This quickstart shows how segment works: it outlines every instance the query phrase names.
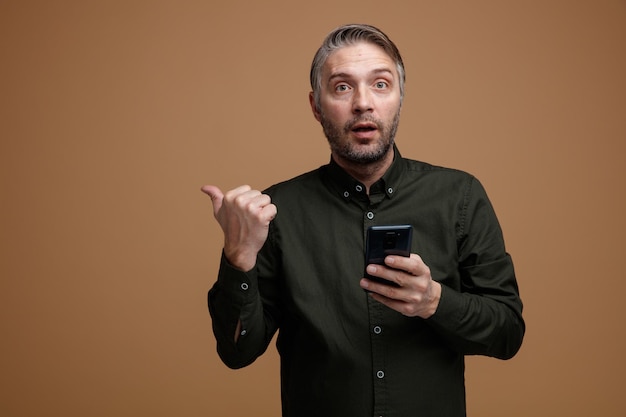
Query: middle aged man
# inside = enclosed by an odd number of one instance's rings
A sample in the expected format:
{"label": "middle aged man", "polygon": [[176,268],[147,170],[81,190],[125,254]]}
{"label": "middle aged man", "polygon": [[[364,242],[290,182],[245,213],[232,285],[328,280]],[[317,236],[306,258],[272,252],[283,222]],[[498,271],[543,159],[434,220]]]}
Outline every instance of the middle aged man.
{"label": "middle aged man", "polygon": [[[265,351],[275,332],[279,330],[277,346],[280,353],[283,417],[351,416],[465,416],[464,355],[480,354],[505,359],[512,357],[521,346],[525,328],[512,260],[507,253],[496,215],[480,182],[467,173],[403,158],[394,142],[404,93],[404,66],[398,49],[382,31],[369,25],[345,25],[330,33],[314,57],[311,73],[310,105],[330,144],[331,161],[326,165],[260,192],[246,185],[224,193],[217,186],[207,185],[202,188],[212,199],[214,214],[224,233],[224,246],[218,279],[209,293],[209,304],[219,355],[228,367],[237,368],[250,364]],[[365,232],[372,225],[411,224],[414,230],[410,257],[386,256],[385,265],[364,265]],[[391,285],[364,278],[365,273],[395,283]]]}

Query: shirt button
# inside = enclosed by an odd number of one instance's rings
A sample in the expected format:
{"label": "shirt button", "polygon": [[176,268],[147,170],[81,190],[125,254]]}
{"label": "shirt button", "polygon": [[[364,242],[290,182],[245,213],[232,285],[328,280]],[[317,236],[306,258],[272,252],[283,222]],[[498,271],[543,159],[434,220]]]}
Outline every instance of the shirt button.
{"label": "shirt button", "polygon": [[247,334],[247,330],[243,329],[245,330],[243,330],[240,332],[240,336],[245,336]]}
{"label": "shirt button", "polygon": [[372,220],[374,217],[374,213],[372,212],[367,212],[366,217],[370,220]]}
{"label": "shirt button", "polygon": [[382,332],[382,328],[379,326],[375,326],[373,329],[374,333],[378,335],[379,334]]}
{"label": "shirt button", "polygon": [[387,191],[388,191],[389,194],[392,194],[394,191],[392,187],[389,187]]}
{"label": "shirt button", "polygon": [[361,191],[362,193],[363,187],[360,185],[356,185],[355,190],[356,188],[356,191],[360,193]]}
{"label": "shirt button", "polygon": [[347,198],[351,195],[350,194],[348,191],[345,191],[343,194],[344,197]]}
{"label": "shirt button", "polygon": [[248,284],[244,282],[244,283],[241,284],[241,289],[245,291],[248,290],[249,286]]}
{"label": "shirt button", "polygon": [[382,370],[378,370],[376,374],[377,378],[381,379],[384,378],[385,374]]}

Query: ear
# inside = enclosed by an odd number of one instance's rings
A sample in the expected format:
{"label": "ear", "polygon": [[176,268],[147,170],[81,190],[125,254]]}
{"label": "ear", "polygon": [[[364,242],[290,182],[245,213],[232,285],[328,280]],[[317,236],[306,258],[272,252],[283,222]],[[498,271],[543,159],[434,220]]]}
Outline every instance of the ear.
{"label": "ear", "polygon": [[313,115],[318,122],[321,122],[321,116],[314,99],[314,93],[311,91],[309,94],[309,100]]}

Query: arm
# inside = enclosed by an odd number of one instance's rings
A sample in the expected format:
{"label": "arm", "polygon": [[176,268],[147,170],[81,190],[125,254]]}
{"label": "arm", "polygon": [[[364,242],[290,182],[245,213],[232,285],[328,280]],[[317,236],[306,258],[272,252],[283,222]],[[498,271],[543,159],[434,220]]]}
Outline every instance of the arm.
{"label": "arm", "polygon": [[220,357],[227,366],[234,369],[244,367],[251,363],[259,356],[264,353],[278,327],[279,314],[275,304],[275,297],[272,293],[273,286],[271,282],[267,282],[260,288],[256,267],[246,273],[233,267],[223,254],[221,261],[218,279],[209,292],[208,297],[208,305],[212,320],[213,332],[217,342],[217,350]]}
{"label": "arm", "polygon": [[[247,334],[243,321],[248,321],[247,325],[255,326],[250,322],[263,319],[263,307],[258,290],[258,283],[255,267],[258,253],[267,239],[270,221],[276,216],[276,207],[272,204],[268,196],[246,186],[242,186],[223,194],[219,188],[212,186],[204,186],[201,190],[211,197],[214,215],[224,233],[224,247],[218,280],[209,293],[208,299],[210,312],[213,320],[213,329],[218,345],[218,351],[224,362],[231,367],[239,367],[247,365],[265,350],[267,343],[259,339],[258,331],[253,337],[246,337],[246,343],[239,343],[239,339]],[[249,345],[247,349],[240,349],[242,344]],[[264,346],[260,348],[254,348],[253,345]],[[264,328],[257,325],[256,328]]]}
{"label": "arm", "polygon": [[514,356],[521,346],[525,330],[525,325],[522,315],[522,303],[520,299],[511,260],[507,254],[501,258],[489,263],[473,265],[467,268],[462,268],[462,278],[466,283],[460,292],[444,286],[438,310],[429,320],[432,326],[438,329],[442,336],[465,354],[475,354],[491,356],[503,359],[508,359]]}
{"label": "arm", "polygon": [[399,287],[383,285],[363,279],[360,286],[369,290],[376,300],[405,315],[423,318],[440,333],[442,337],[463,354],[481,354],[505,359],[512,357],[520,348],[525,329],[522,313],[522,307],[512,262],[510,256],[506,253],[499,224],[483,188],[476,180],[472,179],[468,184],[461,207],[457,231],[458,269],[456,278],[443,281],[455,284],[453,289],[432,279],[428,266],[415,253],[409,258],[388,256],[385,262],[389,268],[370,265],[367,273],[395,282]]}

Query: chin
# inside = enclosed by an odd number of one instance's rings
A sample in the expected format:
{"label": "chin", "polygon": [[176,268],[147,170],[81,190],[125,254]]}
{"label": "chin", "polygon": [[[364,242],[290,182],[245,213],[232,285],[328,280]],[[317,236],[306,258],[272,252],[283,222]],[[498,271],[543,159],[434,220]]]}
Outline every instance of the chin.
{"label": "chin", "polygon": [[353,162],[364,165],[378,162],[384,159],[392,145],[392,143],[380,144],[382,143],[378,143],[367,146],[349,146],[340,153],[344,158]]}

